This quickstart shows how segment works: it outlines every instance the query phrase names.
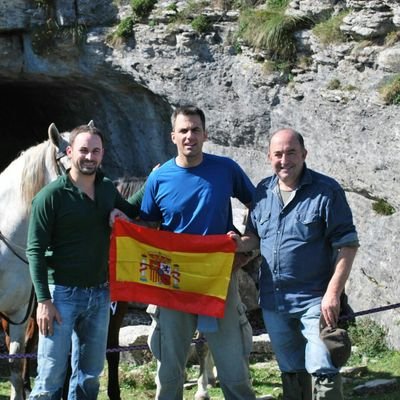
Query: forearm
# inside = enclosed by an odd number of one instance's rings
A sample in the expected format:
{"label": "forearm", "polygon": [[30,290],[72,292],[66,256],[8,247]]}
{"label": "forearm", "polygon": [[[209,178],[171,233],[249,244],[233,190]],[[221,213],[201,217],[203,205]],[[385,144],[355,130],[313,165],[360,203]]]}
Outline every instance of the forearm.
{"label": "forearm", "polygon": [[43,260],[42,262],[37,258],[33,256],[28,256],[30,273],[33,285],[35,290],[36,296],[39,302],[44,301],[51,298],[48,285],[47,266],[42,268]]}
{"label": "forearm", "polygon": [[357,249],[356,247],[342,247],[339,251],[334,273],[333,274],[321,303],[321,312],[328,326],[335,327],[338,321],[340,310],[340,297],[344,289],[347,280],[349,276]]}
{"label": "forearm", "polygon": [[339,250],[339,252],[333,275],[328,285],[327,292],[335,296],[339,297],[343,291],[351,270],[354,259],[357,251],[357,247],[344,247]]}

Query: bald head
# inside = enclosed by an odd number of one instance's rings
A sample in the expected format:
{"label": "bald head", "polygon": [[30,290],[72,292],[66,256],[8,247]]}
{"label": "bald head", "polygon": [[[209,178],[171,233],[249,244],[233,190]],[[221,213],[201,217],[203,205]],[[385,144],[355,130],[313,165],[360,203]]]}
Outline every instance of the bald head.
{"label": "bald head", "polygon": [[281,128],[272,133],[272,134],[269,141],[269,147],[271,146],[271,142],[274,136],[278,134],[284,134],[291,135],[296,138],[298,142],[303,149],[305,149],[304,140],[303,136],[298,132],[291,128]]}
{"label": "bald head", "polygon": [[304,146],[304,141],[302,135],[290,128],[284,128],[278,130],[272,134],[269,145],[268,158],[275,173],[278,176],[280,185],[283,190],[292,190],[296,189],[298,183],[302,172],[307,152]]}

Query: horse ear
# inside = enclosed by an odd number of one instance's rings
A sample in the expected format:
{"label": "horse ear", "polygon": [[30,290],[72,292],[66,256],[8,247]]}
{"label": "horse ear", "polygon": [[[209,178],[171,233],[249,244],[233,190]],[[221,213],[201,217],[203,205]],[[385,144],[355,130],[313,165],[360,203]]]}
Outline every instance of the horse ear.
{"label": "horse ear", "polygon": [[94,128],[95,127],[93,119],[92,121],[91,119],[87,125],[92,128]]}
{"label": "horse ear", "polygon": [[55,124],[53,123],[51,123],[48,129],[48,135],[50,140],[54,145],[58,147],[60,143],[61,139],[61,136]]}

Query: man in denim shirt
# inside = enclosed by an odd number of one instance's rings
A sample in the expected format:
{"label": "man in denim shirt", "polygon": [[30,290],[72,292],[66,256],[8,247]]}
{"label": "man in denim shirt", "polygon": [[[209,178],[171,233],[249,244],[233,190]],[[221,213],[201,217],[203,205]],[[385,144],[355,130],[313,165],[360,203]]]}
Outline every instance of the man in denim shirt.
{"label": "man in denim shirt", "polygon": [[[261,181],[257,188],[254,202],[245,235],[241,238],[231,233],[238,244],[238,251],[248,251],[260,245],[262,260],[260,278],[260,301],[264,319],[282,375],[284,400],[343,399],[339,370],[333,363],[326,347],[319,337],[319,322],[321,313],[330,327],[337,326],[340,308],[340,299],[358,247],[358,239],[351,212],[343,190],[335,180],[307,168],[305,161],[307,153],[302,136],[292,129],[280,129],[273,134],[270,140],[268,157],[275,174]],[[310,373],[313,381],[311,386]]]}

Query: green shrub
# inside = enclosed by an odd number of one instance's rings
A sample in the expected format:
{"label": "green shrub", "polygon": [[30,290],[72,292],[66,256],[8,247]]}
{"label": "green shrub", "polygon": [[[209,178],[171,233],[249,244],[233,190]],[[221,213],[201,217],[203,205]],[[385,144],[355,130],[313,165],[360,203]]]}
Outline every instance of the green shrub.
{"label": "green shrub", "polygon": [[156,364],[153,360],[146,364],[139,366],[133,368],[131,367],[120,368],[120,377],[121,387],[133,389],[139,388],[143,390],[154,390],[156,387],[155,381],[156,369]]}
{"label": "green shrub", "polygon": [[341,86],[340,80],[336,78],[335,78],[331,80],[330,81],[327,86],[327,89],[330,90],[336,90],[340,88]]}
{"label": "green shrub", "polygon": [[336,43],[340,43],[346,41],[346,37],[340,29],[340,25],[341,25],[345,16],[349,14],[350,10],[345,10],[325,21],[316,24],[312,30],[315,36],[319,39],[321,43],[325,44]]}
{"label": "green shrub", "polygon": [[135,22],[133,18],[134,17],[129,16],[121,20],[115,32],[115,36],[119,38],[122,38],[126,39],[132,36],[133,35]]}
{"label": "green shrub", "polygon": [[267,0],[266,3],[268,9],[286,9],[286,8],[290,2],[290,0]]}
{"label": "green shrub", "polygon": [[380,199],[376,201],[372,204],[372,206],[373,210],[378,214],[383,215],[387,215],[385,216],[391,215],[395,213],[395,210],[393,206],[388,203],[385,199]]}
{"label": "green shrub", "polygon": [[365,357],[379,358],[385,355],[389,350],[386,340],[386,335],[387,333],[385,329],[369,318],[358,318],[355,324],[350,325],[348,330],[353,346],[356,346],[357,350],[356,354],[353,354],[353,359],[361,359]]}
{"label": "green shrub", "polygon": [[296,48],[294,35],[295,31],[307,26],[311,25],[312,21],[308,18],[289,15],[285,15],[285,8],[288,2],[275,0],[269,2],[269,7],[264,10],[247,9],[241,13],[239,21],[239,34],[247,44],[255,48],[266,50],[270,59],[280,61],[289,61],[293,62],[296,58]]}
{"label": "green shrub", "polygon": [[171,3],[165,8],[170,11],[174,11],[177,12],[178,10],[177,5],[178,4],[174,2],[172,3]]}
{"label": "green shrub", "polygon": [[157,2],[157,0],[131,0],[131,5],[133,13],[140,19],[143,19],[147,17],[150,13],[154,7],[154,6]]}
{"label": "green shrub", "polygon": [[212,26],[210,19],[205,15],[200,15],[196,17],[195,17],[191,23],[192,28],[196,31],[200,33],[204,33],[207,32],[211,30]]}
{"label": "green shrub", "polygon": [[400,103],[400,74],[395,76],[385,84],[384,85],[380,87],[379,92],[381,96],[381,97],[386,104],[390,104],[399,105]]}

